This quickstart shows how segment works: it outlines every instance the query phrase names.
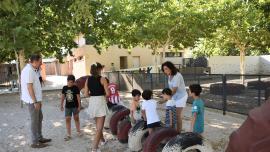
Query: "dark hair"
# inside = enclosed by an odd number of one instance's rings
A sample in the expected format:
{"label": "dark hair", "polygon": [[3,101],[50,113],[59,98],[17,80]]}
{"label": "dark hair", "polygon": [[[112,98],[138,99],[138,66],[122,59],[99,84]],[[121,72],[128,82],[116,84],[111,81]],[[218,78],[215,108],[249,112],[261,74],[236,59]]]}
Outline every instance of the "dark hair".
{"label": "dark hair", "polygon": [[137,95],[141,96],[141,92],[139,90],[135,89],[133,89],[131,93],[133,97],[137,96]]}
{"label": "dark hair", "polygon": [[30,61],[32,64],[34,61],[38,61],[42,58],[41,55],[37,54],[33,54],[32,56],[31,54]]}
{"label": "dark hair", "polygon": [[162,67],[162,71],[164,72],[164,66],[168,67],[171,71],[172,76],[173,75],[176,75],[178,71],[178,70],[174,65],[172,62],[168,61],[167,61],[163,63],[161,67]]}
{"label": "dark hair", "polygon": [[190,92],[196,94],[194,95],[199,96],[202,91],[202,87],[198,84],[193,84],[189,86]]}
{"label": "dark hair", "polygon": [[164,90],[163,88],[162,94],[166,94],[167,95],[172,96],[172,90],[169,88],[165,88]]}
{"label": "dark hair", "polygon": [[75,76],[73,75],[68,75],[67,77],[67,81],[71,81],[75,82]]}
{"label": "dark hair", "polygon": [[91,75],[95,76],[99,76],[100,75],[99,71],[104,67],[99,63],[97,62],[93,64],[92,63],[90,71]]}
{"label": "dark hair", "polygon": [[150,90],[144,90],[142,94],[143,99],[148,100],[152,99],[153,92]]}

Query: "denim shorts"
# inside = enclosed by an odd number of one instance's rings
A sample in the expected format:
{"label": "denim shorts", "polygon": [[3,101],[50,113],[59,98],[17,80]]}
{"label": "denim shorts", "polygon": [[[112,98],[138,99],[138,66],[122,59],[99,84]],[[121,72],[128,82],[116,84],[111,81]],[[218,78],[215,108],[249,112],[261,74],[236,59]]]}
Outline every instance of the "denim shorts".
{"label": "denim shorts", "polygon": [[147,125],[147,128],[152,128],[161,127],[161,122],[160,121],[158,122],[152,123]]}
{"label": "denim shorts", "polygon": [[65,108],[65,117],[71,117],[73,114],[73,116],[77,114],[78,114],[78,110],[77,109],[79,108]]}

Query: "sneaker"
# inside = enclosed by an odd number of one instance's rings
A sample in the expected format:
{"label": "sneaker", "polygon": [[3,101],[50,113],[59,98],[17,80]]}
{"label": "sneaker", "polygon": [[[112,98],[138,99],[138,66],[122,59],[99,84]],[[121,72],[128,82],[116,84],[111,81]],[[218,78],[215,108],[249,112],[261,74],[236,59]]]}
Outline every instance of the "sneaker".
{"label": "sneaker", "polygon": [[46,144],[42,143],[38,142],[40,143],[33,144],[32,143],[31,148],[38,148],[36,149],[40,148],[43,148],[49,146]]}
{"label": "sneaker", "polygon": [[42,138],[38,141],[41,143],[45,143],[50,142],[53,140],[51,139]]}
{"label": "sneaker", "polygon": [[81,132],[77,132],[78,137],[82,137],[83,135],[83,133]]}

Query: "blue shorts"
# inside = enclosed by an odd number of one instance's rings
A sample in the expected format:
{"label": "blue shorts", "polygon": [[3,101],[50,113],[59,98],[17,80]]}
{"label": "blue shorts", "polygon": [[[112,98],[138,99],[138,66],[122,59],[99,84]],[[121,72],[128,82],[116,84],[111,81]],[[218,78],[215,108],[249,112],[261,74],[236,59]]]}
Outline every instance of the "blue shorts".
{"label": "blue shorts", "polygon": [[175,128],[176,129],[177,116],[176,115],[176,107],[175,106],[171,107],[173,106],[167,106],[166,109],[165,125],[166,127],[170,127],[170,112],[172,115],[172,128]]}
{"label": "blue shorts", "polygon": [[73,116],[78,114],[78,110],[77,109],[79,108],[65,108],[65,117],[71,117],[73,114]]}
{"label": "blue shorts", "polygon": [[159,121],[160,122],[150,123],[152,124],[147,124],[147,128],[152,128],[161,127],[161,122]]}

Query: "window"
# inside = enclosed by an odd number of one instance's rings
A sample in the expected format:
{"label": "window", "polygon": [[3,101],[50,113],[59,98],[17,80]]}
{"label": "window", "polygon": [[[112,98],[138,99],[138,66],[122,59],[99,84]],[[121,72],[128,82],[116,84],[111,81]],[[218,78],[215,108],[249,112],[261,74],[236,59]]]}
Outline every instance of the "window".
{"label": "window", "polygon": [[181,52],[165,52],[165,57],[182,57],[183,53]]}

